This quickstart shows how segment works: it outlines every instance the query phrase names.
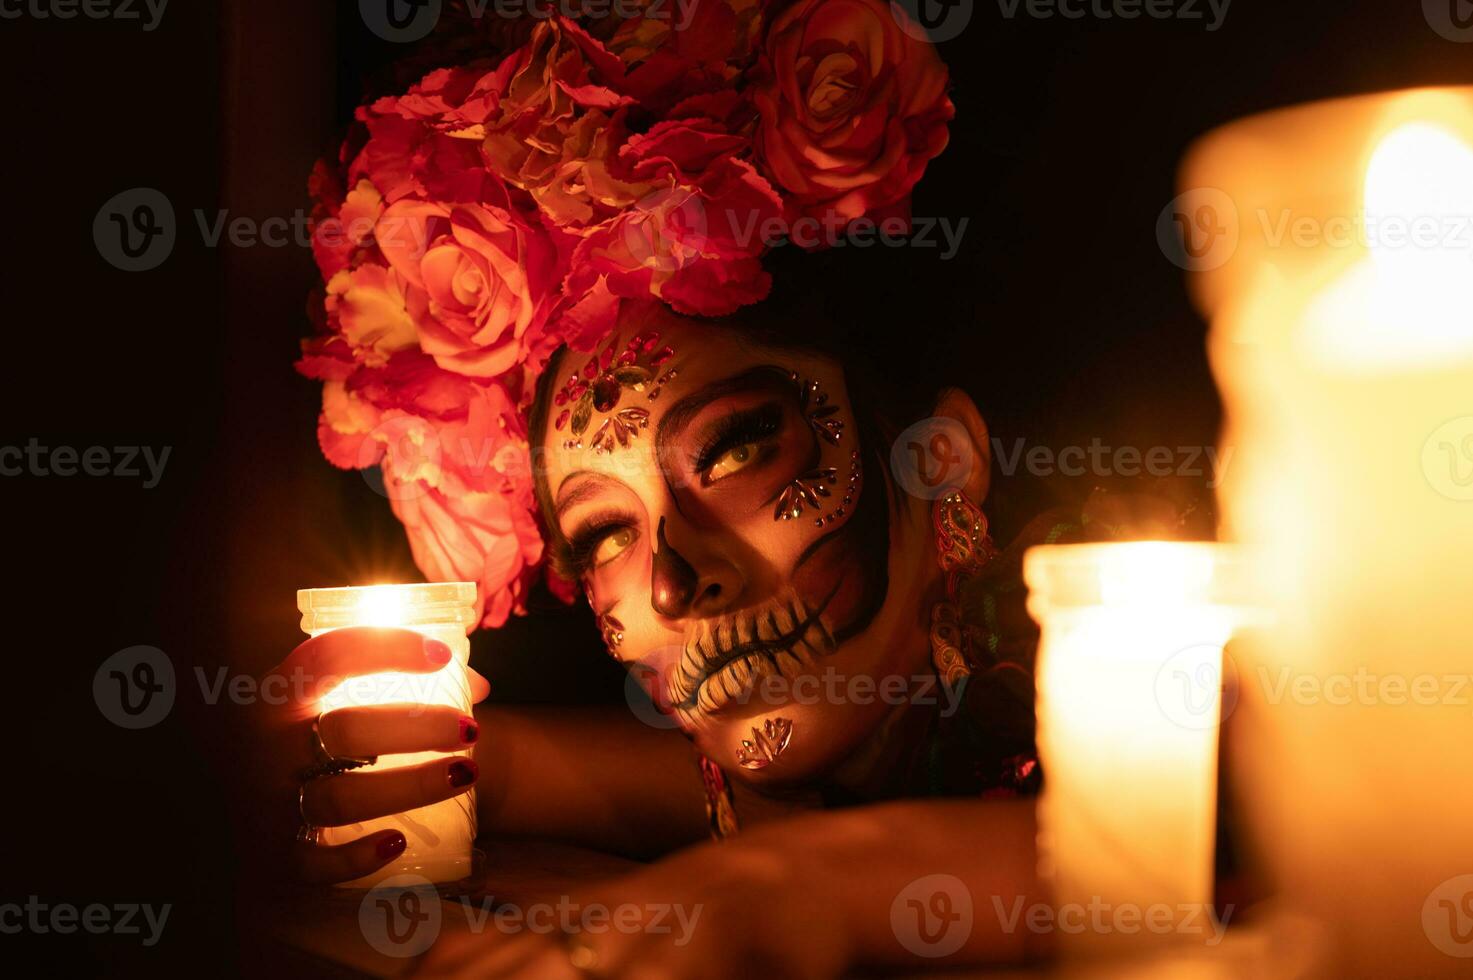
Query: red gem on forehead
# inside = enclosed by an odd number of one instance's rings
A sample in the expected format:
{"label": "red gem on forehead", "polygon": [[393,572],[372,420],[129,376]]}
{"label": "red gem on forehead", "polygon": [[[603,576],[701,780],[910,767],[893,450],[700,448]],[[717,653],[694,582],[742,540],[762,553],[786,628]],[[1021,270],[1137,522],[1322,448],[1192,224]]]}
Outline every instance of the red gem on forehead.
{"label": "red gem on forehead", "polygon": [[[616,408],[625,386],[641,392],[648,390],[647,396],[651,401],[659,395],[660,387],[675,376],[675,371],[667,371],[661,376],[658,369],[675,354],[670,346],[660,347],[660,333],[647,331],[631,336],[623,351],[617,351],[617,338],[611,339],[603,349],[591,356],[581,369],[569,376],[563,387],[554,396],[554,403],[560,407],[571,403],[592,400],[584,409],[606,412]],[[647,373],[644,380],[634,381],[616,378],[614,371],[636,365]],[[560,430],[567,424],[573,411],[569,409],[558,416],[554,426]]]}

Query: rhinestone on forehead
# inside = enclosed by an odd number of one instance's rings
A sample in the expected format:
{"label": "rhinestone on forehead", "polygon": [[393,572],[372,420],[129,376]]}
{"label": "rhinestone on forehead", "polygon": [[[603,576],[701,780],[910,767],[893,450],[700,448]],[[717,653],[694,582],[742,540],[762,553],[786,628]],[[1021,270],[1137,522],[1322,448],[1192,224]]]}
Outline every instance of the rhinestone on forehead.
{"label": "rhinestone on forehead", "polygon": [[620,352],[617,337],[587,361],[580,370],[572,374],[554,396],[554,406],[560,410],[553,426],[559,431],[569,428],[571,437],[563,445],[569,449],[583,449],[585,436],[596,413],[609,414],[593,432],[589,443],[596,453],[604,453],[629,444],[649,423],[649,410],[642,407],[618,407],[628,391],[645,394],[648,401],[655,401],[664,385],[676,377],[675,370],[661,372],[661,368],[674,354],[672,347],[661,345],[659,332],[645,331],[634,335]]}

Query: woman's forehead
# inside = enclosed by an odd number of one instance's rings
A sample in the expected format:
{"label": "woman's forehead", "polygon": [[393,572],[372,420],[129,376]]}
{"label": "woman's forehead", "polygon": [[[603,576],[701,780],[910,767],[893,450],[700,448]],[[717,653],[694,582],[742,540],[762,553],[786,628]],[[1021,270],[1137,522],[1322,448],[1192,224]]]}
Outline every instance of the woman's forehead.
{"label": "woman's forehead", "polygon": [[687,323],[672,319],[621,329],[592,353],[573,352],[561,360],[542,446],[548,458],[549,485],[555,495],[567,475],[585,470],[627,479],[649,473],[656,461],[656,438],[671,408],[754,360],[757,355],[736,341],[729,330]]}
{"label": "woman's forehead", "polygon": [[[560,360],[542,445],[549,487],[555,498],[563,481],[573,474],[586,472],[611,476],[628,483],[661,478],[659,433],[667,444],[710,401],[730,394],[772,386],[774,376],[806,366],[815,358],[798,353],[772,351],[746,341],[730,328],[671,317],[623,328],[591,354],[574,352]],[[764,371],[764,366],[776,368],[780,360],[784,372]]]}

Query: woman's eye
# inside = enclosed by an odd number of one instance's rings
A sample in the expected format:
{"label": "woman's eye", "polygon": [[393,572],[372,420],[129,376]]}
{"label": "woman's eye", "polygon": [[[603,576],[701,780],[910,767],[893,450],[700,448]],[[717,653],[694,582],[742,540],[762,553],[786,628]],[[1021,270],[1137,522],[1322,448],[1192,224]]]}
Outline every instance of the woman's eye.
{"label": "woman's eye", "polygon": [[759,443],[748,443],[733,448],[725,452],[712,463],[707,474],[707,483],[714,482],[731,475],[745,468],[758,458],[760,447]]}
{"label": "woman's eye", "polygon": [[632,528],[623,527],[603,537],[595,547],[592,557],[593,566],[601,565],[617,557],[625,551],[635,540],[635,534]]}

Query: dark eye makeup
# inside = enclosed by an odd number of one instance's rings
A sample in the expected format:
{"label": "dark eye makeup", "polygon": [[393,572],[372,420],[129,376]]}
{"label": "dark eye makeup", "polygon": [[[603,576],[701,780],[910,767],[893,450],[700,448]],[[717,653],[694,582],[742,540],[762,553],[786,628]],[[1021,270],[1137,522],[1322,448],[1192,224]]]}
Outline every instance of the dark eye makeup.
{"label": "dark eye makeup", "polygon": [[[704,477],[725,454],[747,445],[767,443],[758,450],[764,460],[773,452],[772,439],[782,431],[785,405],[777,399],[757,406],[732,412],[713,422],[689,458],[691,469]],[[566,549],[559,555],[559,563],[572,577],[582,577],[603,563],[595,559],[604,540],[625,530],[637,533],[637,521],[622,511],[605,510],[594,514],[579,523],[578,527],[567,535]]]}
{"label": "dark eye makeup", "polygon": [[568,547],[565,561],[570,571],[576,576],[582,576],[594,567],[593,558],[599,546],[606,538],[623,530],[637,531],[635,522],[623,513],[606,511],[592,515],[568,536]]}
{"label": "dark eye makeup", "polygon": [[727,452],[745,445],[769,439],[781,430],[783,419],[783,406],[777,402],[771,402],[752,408],[734,412],[716,421],[691,458],[691,469],[698,473],[704,473]]}

